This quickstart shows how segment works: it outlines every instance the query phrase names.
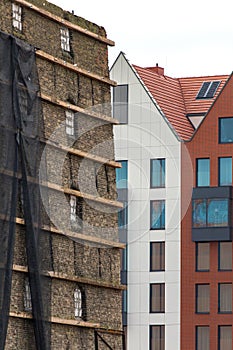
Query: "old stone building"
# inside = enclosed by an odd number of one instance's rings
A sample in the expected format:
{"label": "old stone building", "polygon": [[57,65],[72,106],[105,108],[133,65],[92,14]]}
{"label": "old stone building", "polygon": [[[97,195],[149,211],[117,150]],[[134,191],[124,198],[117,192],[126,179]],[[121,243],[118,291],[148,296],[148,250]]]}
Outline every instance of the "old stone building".
{"label": "old stone building", "polygon": [[0,349],[22,350],[33,349],[41,350],[54,349],[86,350],[123,349],[121,306],[123,287],[120,282],[120,257],[123,246],[118,240],[117,219],[121,204],[117,200],[115,181],[115,168],[120,166],[114,159],[112,125],[119,123],[111,117],[110,100],[110,86],[116,84],[108,78],[108,45],[115,45],[107,37],[104,28],[98,26],[43,0],[2,0],[0,4],[1,21],[0,28],[0,178],[2,198],[0,209]]}

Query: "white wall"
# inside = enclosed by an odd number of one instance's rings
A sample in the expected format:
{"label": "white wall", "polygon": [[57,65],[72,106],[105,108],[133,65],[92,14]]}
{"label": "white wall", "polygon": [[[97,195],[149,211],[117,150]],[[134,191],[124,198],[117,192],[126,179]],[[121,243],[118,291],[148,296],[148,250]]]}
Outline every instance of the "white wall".
{"label": "white wall", "polygon": [[[149,350],[149,325],[158,324],[165,324],[165,350],[180,350],[180,211],[180,144],[130,67],[123,55],[120,55],[111,72],[111,79],[116,80],[118,84],[129,84],[129,117],[127,125],[119,125],[114,127],[116,160],[128,160],[128,175],[129,193],[128,216],[128,337],[127,343],[129,350]],[[150,251],[149,242],[165,240],[166,272],[149,272],[149,258]],[[149,283],[165,282],[165,314],[149,314]],[[159,231],[155,230],[150,231],[150,202],[154,199],[166,199],[166,230]],[[166,188],[156,189],[150,189],[150,162],[151,158],[166,158]]]}

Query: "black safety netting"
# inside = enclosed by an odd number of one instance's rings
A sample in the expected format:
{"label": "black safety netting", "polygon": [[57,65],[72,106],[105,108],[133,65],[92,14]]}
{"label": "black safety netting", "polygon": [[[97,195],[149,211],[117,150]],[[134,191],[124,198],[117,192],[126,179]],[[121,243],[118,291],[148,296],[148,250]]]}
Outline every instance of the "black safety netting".
{"label": "black safety netting", "polygon": [[50,349],[50,320],[51,292],[50,279],[45,272],[51,269],[50,242],[50,233],[41,230],[43,223],[42,206],[40,194],[39,173],[41,155],[43,148],[40,140],[43,135],[43,118],[39,92],[39,82],[37,72],[35,56],[35,48],[21,40],[10,35],[0,32],[0,192],[1,196],[0,205],[0,350],[4,349],[7,335],[12,287],[15,236],[18,193],[22,196],[25,230],[27,263],[32,305],[32,313],[35,341],[37,350],[45,350]]}

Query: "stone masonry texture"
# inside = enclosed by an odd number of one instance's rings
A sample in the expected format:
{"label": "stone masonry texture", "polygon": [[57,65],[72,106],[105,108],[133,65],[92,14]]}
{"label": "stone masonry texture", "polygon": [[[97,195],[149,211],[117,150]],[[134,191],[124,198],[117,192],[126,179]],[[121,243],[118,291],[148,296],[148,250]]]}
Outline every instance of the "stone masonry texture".
{"label": "stone masonry texture", "polygon": [[[122,326],[121,313],[122,289],[120,285],[120,248],[107,247],[97,243],[75,239],[75,234],[85,234],[98,238],[113,241],[118,240],[117,209],[107,203],[103,204],[74,195],[76,199],[73,221],[71,219],[70,194],[52,188],[48,190],[48,207],[44,204],[42,211],[43,224],[52,230],[49,254],[52,258],[52,271],[46,271],[51,277],[51,350],[59,350],[103,350],[108,348],[100,338],[95,336],[96,330],[113,350],[122,350]],[[52,144],[46,146],[48,182],[59,187],[79,191],[108,200],[117,201],[114,167],[91,159],[87,159],[60,149],[60,144],[114,161],[113,133],[112,124],[85,114],[85,108],[89,111],[96,110],[109,115],[110,93],[110,84],[67,68],[49,60],[37,56],[37,65],[41,94],[51,97],[52,101],[41,98],[44,124],[43,134],[39,135],[42,149],[47,141],[52,141]],[[70,53],[61,48],[60,30],[65,26],[22,4],[22,32],[12,27],[12,0],[1,0],[0,5],[1,20],[0,30],[19,38],[48,54],[101,77],[109,78],[108,63],[108,49],[107,44],[73,29],[69,29],[70,41]],[[36,350],[31,312],[25,309],[25,283],[27,275],[27,263],[25,243],[25,234],[23,222],[18,219],[16,227],[16,235],[14,251],[14,260],[9,323],[5,350]],[[31,4],[49,12],[98,35],[106,37],[106,33],[104,28],[68,12],[44,0],[30,0]],[[58,100],[82,108],[84,112],[74,113],[74,135],[69,136],[64,132],[66,128],[66,112],[70,110],[53,102]],[[81,293],[82,316],[75,315],[74,291],[78,289]],[[17,208],[17,218],[23,219],[23,199],[19,190]],[[68,234],[68,230],[73,233],[72,237]],[[46,227],[42,234],[46,235]]]}

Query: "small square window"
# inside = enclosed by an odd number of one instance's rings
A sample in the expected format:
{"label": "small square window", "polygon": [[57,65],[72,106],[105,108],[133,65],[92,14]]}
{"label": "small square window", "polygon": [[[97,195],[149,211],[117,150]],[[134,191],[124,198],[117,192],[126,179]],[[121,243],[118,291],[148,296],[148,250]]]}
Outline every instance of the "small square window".
{"label": "small square window", "polygon": [[12,23],[14,28],[20,30],[18,31],[22,31],[22,7],[14,3],[12,3]]}
{"label": "small square window", "polygon": [[73,112],[69,110],[65,112],[66,116],[66,134],[72,136],[74,135],[74,112]]}
{"label": "small square window", "polygon": [[69,29],[67,28],[62,28],[60,29],[61,37],[61,48],[65,51],[70,52],[70,36]]}
{"label": "small square window", "polygon": [[150,216],[151,226],[151,230],[154,230],[165,229],[165,200],[154,200],[152,201],[151,202],[151,209]]}

